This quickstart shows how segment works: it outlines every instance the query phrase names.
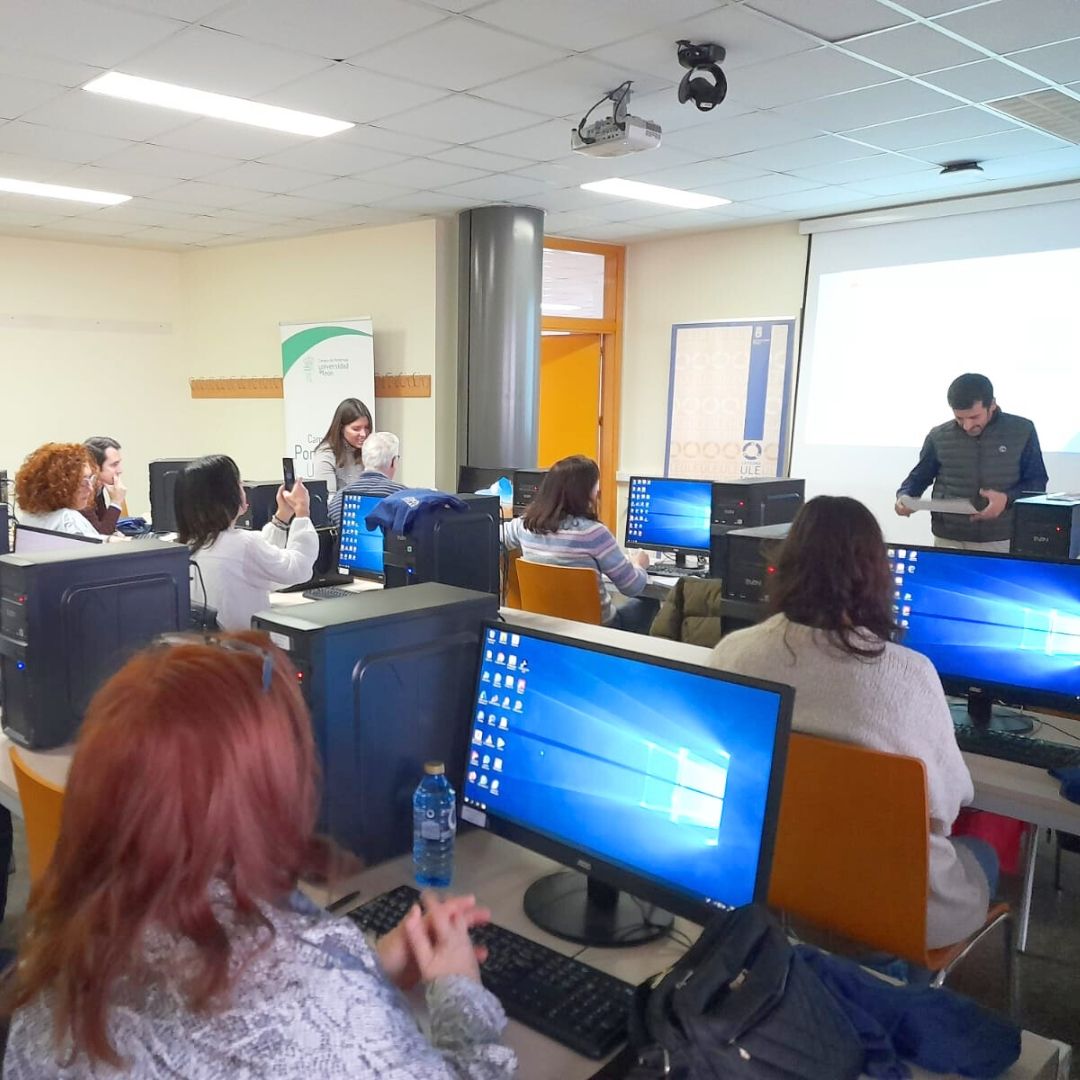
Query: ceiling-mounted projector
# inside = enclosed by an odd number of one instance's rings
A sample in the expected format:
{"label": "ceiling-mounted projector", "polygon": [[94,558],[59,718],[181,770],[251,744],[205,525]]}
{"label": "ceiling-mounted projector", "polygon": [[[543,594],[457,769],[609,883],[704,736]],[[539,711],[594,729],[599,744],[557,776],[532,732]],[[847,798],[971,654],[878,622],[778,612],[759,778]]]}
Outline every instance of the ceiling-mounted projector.
{"label": "ceiling-mounted projector", "polygon": [[[585,115],[576,127],[571,129],[571,148],[574,152],[597,157],[614,157],[660,147],[662,132],[659,124],[630,115],[628,111],[631,81],[627,81],[600,99]],[[612,115],[589,123],[588,119],[592,112],[606,101],[613,101]]]}

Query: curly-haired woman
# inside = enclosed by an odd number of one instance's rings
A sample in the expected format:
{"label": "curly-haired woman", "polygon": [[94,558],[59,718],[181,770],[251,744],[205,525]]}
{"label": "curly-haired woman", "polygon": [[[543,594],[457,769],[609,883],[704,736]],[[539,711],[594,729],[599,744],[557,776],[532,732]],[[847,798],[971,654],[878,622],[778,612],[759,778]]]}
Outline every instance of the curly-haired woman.
{"label": "curly-haired woman", "polygon": [[28,455],[16,475],[15,486],[19,524],[101,539],[94,527],[81,512],[94,499],[96,469],[85,446],[75,443],[46,443]]}

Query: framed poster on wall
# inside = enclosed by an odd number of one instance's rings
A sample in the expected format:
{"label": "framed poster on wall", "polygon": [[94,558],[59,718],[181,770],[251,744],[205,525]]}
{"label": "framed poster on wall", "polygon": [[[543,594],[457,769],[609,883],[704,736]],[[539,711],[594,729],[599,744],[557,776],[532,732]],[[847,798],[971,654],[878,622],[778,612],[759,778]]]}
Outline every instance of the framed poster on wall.
{"label": "framed poster on wall", "polygon": [[789,404],[794,382],[795,317],[780,317],[683,324],[672,326],[665,475],[685,478],[719,480],[779,476],[785,468],[790,430]]}

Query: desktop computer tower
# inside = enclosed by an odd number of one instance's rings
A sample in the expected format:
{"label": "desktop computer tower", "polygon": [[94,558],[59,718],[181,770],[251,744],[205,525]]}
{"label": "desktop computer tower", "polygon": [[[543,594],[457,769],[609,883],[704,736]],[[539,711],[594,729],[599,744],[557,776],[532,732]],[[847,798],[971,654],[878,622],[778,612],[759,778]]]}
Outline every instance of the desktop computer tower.
{"label": "desktop computer tower", "polygon": [[384,584],[387,589],[427,582],[435,582],[498,595],[500,591],[500,504],[497,496],[458,495],[469,506],[465,511],[442,508],[418,515],[407,534],[386,529],[384,539]]}
{"label": "desktop computer tower", "polygon": [[536,495],[541,485],[547,469],[539,469],[531,470],[519,469],[514,471],[513,482],[513,513],[515,517],[520,516]]}
{"label": "desktop computer tower", "polygon": [[10,548],[10,518],[8,505],[0,501],[0,555],[8,554]]}
{"label": "desktop computer tower", "polygon": [[187,630],[190,621],[189,552],[181,545],[146,539],[123,544],[86,544],[85,549],[0,556],[0,691],[4,732],[15,742],[30,749],[49,749],[73,741],[93,693],[134,654],[161,633]]}
{"label": "desktop computer tower", "polygon": [[[281,480],[261,482],[242,481],[248,505],[247,509],[237,522],[238,527],[260,531],[270,520],[276,511],[276,494],[281,485]],[[328,503],[329,499],[327,481],[303,479],[310,496],[310,518],[314,526],[318,529],[329,525]]]}
{"label": "desktop computer tower", "polygon": [[723,578],[723,595],[725,599],[763,603],[769,599],[769,587],[771,576],[775,571],[775,561],[777,550],[790,529],[790,522],[754,528],[729,530],[724,534],[721,562],[710,564],[711,575]]}
{"label": "desktop computer tower", "polygon": [[1080,496],[1039,496],[1018,499],[1014,504],[1014,522],[1011,553],[1020,555],[1080,559]]}
{"label": "desktop computer tower", "polygon": [[791,522],[805,499],[805,481],[801,479],[783,478],[753,478],[755,479],[713,481],[711,522],[714,533],[718,529],[752,528]]}
{"label": "desktop computer tower", "polygon": [[150,461],[149,466],[149,490],[151,510],[151,522],[153,530],[158,533],[169,533],[177,531],[175,508],[175,488],[177,477],[194,459],[166,459]]}
{"label": "desktop computer tower", "polygon": [[287,650],[298,671],[310,712],[324,777],[319,827],[372,864],[406,852],[412,843],[412,794],[421,778],[425,760],[442,760],[454,789],[461,793],[472,718],[472,704],[483,621],[497,618],[498,597],[428,582],[408,589],[376,590],[300,606],[279,608],[254,616],[253,627],[270,633],[274,642]]}

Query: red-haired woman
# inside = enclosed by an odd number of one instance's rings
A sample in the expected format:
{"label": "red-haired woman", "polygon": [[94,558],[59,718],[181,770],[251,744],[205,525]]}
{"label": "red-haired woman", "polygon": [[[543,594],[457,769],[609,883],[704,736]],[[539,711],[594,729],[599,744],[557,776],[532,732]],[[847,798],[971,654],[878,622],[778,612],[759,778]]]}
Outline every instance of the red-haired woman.
{"label": "red-haired woman", "polygon": [[[294,887],[319,849],[312,836],[318,795],[311,722],[287,658],[261,637],[249,632],[232,636],[171,639],[136,656],[100,690],[89,707],[66,788],[60,837],[51,864],[34,891],[8,1006],[15,1008],[2,1071],[6,1080],[99,1078],[118,1068],[134,1077],[305,1080],[324,1077],[499,1078],[513,1075],[515,1056],[497,1040],[506,1020],[498,1001],[482,987],[468,929],[489,917],[470,897],[428,902],[372,948],[351,921],[332,918],[304,900]],[[398,988],[426,982],[432,1039],[423,1037]]]}
{"label": "red-haired woman", "polygon": [[47,443],[35,450],[25,460],[15,477],[15,492],[18,505],[18,520],[21,524],[100,539],[99,533],[81,511],[91,504],[96,494],[96,469],[86,447],[80,444]]}

